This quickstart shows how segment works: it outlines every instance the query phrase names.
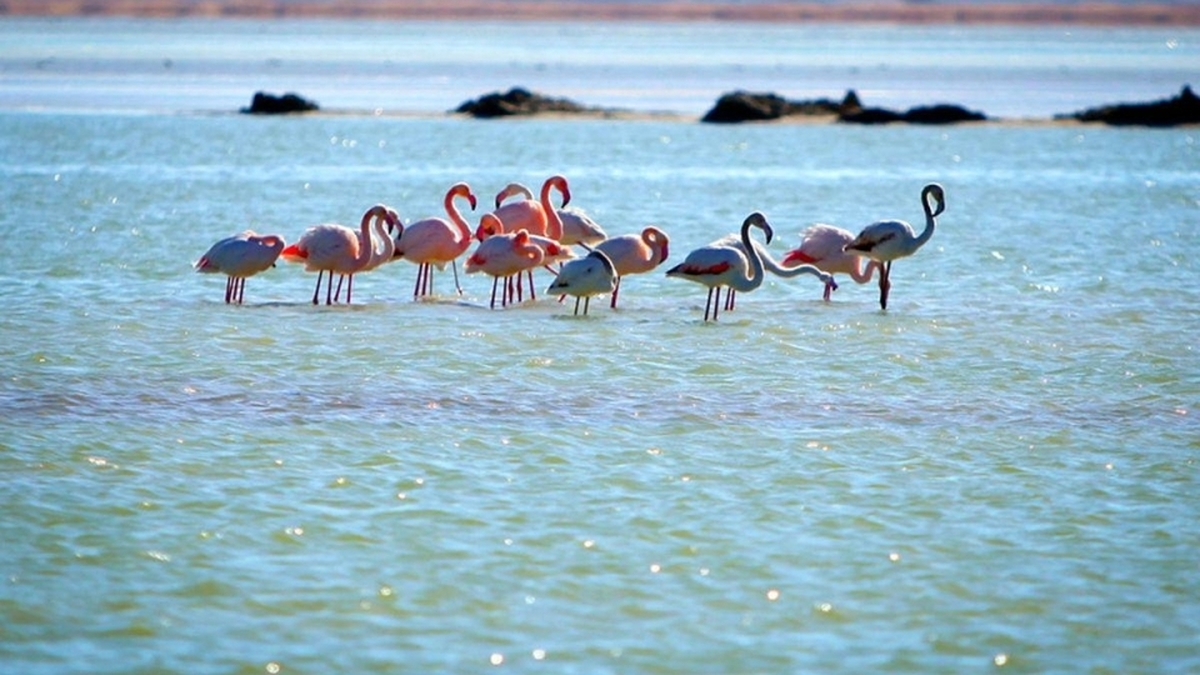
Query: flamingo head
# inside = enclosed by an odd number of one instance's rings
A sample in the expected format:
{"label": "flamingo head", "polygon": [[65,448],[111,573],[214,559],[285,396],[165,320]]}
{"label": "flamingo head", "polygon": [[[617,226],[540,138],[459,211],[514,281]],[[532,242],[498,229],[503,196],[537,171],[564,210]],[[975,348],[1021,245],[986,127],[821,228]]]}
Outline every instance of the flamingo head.
{"label": "flamingo head", "polygon": [[[932,183],[923,188],[922,193],[922,200],[927,211],[930,212],[931,217],[935,217],[941,214],[945,208],[945,196],[944,189],[940,184]],[[930,196],[934,199],[936,205],[936,209],[930,209],[929,204]]]}
{"label": "flamingo head", "polygon": [[773,230],[766,218],[762,213],[757,211],[750,214],[745,220],[743,224],[743,228],[754,226],[758,227],[764,231],[766,244],[770,244],[773,238]]}
{"label": "flamingo head", "polygon": [[483,241],[489,237],[503,233],[503,223],[498,217],[491,213],[488,213],[483,215],[475,234],[476,240]]}

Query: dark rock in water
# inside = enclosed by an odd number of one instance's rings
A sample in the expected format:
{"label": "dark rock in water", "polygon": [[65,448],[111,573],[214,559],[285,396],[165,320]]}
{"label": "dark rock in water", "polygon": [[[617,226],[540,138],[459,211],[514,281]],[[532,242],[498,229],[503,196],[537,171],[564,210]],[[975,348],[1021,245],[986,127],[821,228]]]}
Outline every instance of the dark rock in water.
{"label": "dark rock in water", "polygon": [[753,93],[742,91],[735,91],[721,96],[713,107],[701,118],[702,122],[722,123],[771,120],[782,118],[788,102],[778,95],[769,93]]}
{"label": "dark rock in water", "polygon": [[860,108],[853,111],[848,111],[838,115],[838,120],[841,122],[864,124],[883,124],[904,121],[904,115],[898,112],[883,108],[872,107],[870,108]]}
{"label": "dark rock in water", "polygon": [[982,113],[968,110],[960,105],[944,104],[914,107],[903,113],[883,108],[865,108],[854,111],[848,111],[839,115],[839,121],[851,123],[868,124],[882,124],[896,122],[904,122],[916,124],[945,124],[987,120],[986,116]]}
{"label": "dark rock in water", "polygon": [[250,107],[241,109],[241,113],[254,114],[284,114],[316,111],[320,108],[315,102],[309,101],[293,93],[288,93],[282,96],[277,96],[259,91],[255,93]]}
{"label": "dark rock in water", "polygon": [[494,92],[473,100],[464,102],[454,112],[468,114],[480,118],[488,118],[519,115],[532,115],[542,113],[574,113],[591,112],[597,110],[579,104],[568,99],[547,97],[519,87],[515,87],[504,93]]}
{"label": "dark rock in water", "polygon": [[857,106],[857,96],[851,91],[842,103],[826,99],[790,101],[774,93],[755,93],[743,91],[735,91],[722,95],[713,107],[702,117],[701,121],[715,123],[731,123],[774,120],[793,115],[831,115],[839,113],[847,101],[852,101]]}
{"label": "dark rock in water", "polygon": [[904,116],[904,121],[917,124],[945,124],[976,121],[986,121],[986,116],[982,113],[970,110],[958,105],[941,104],[932,106],[912,107]]}
{"label": "dark rock in water", "polygon": [[1193,92],[1190,87],[1185,85],[1178,97],[1147,103],[1137,103],[1119,104],[1089,109],[1068,115],[1057,115],[1058,119],[1074,119],[1084,122],[1101,122],[1112,125],[1170,126],[1200,123],[1200,100]]}

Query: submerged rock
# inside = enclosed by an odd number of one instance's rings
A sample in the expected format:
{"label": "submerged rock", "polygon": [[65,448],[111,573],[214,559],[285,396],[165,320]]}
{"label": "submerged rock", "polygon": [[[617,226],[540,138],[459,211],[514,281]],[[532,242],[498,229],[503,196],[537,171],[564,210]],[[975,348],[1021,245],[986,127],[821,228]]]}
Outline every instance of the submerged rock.
{"label": "submerged rock", "polygon": [[467,114],[480,118],[488,118],[519,115],[532,115],[542,113],[573,113],[594,112],[598,109],[587,107],[565,98],[554,98],[535,93],[520,87],[513,87],[506,93],[494,92],[463,103],[454,112]]}
{"label": "submerged rock", "polygon": [[249,107],[240,109],[242,113],[251,114],[284,114],[308,112],[319,110],[317,103],[303,98],[293,93],[288,93],[282,96],[277,96],[259,91],[255,94]]}
{"label": "submerged rock", "polygon": [[1089,109],[1066,115],[1057,115],[1058,119],[1074,119],[1084,122],[1101,122],[1106,124],[1115,125],[1170,126],[1200,123],[1200,99],[1193,92],[1189,86],[1185,85],[1178,97],[1145,103],[1129,103],[1112,105]]}

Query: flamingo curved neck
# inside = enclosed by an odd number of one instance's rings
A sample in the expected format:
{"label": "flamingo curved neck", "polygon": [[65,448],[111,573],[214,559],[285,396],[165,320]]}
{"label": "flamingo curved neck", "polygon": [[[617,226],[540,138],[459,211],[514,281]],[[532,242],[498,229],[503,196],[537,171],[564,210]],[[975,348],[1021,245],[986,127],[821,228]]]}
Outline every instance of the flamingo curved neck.
{"label": "flamingo curved neck", "polygon": [[762,284],[765,275],[763,261],[754,242],[750,237],[749,232],[752,222],[748,219],[742,224],[741,235],[742,242],[751,267],[750,276],[736,275],[728,286],[739,292],[748,292],[756,289]]}
{"label": "flamingo curved neck", "polygon": [[874,274],[880,267],[880,262],[870,259],[864,267],[861,263],[856,263],[850,274],[852,279],[859,284],[865,284],[872,280]]}
{"label": "flamingo curved neck", "polygon": [[459,234],[458,241],[461,243],[471,241],[472,235],[469,224],[456,207],[455,202],[455,198],[461,196],[465,197],[467,195],[453,188],[444,198],[444,206],[451,220],[457,228]]}
{"label": "flamingo curved neck", "polygon": [[547,219],[546,236],[559,242],[563,235],[563,223],[556,209],[550,201],[550,192],[551,188],[557,188],[563,196],[563,206],[565,207],[569,201],[569,193],[563,184],[552,177],[543,184],[540,194],[540,200]]}
{"label": "flamingo curved neck", "polygon": [[[940,214],[944,208],[944,202],[941,191],[933,186],[927,186],[922,192],[922,206],[925,214],[926,222],[924,230],[916,238],[913,242],[912,248],[913,252],[923,246],[934,234],[936,227],[936,215]],[[935,212],[930,202],[931,197],[937,201],[939,208]]]}

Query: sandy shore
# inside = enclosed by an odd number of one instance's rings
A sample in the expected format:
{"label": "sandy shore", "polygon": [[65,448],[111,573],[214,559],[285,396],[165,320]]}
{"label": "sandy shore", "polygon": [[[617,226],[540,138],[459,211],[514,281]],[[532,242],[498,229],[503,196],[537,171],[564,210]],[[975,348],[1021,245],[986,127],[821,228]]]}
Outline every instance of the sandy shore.
{"label": "sandy shore", "polygon": [[84,16],[187,17],[420,19],[435,20],[560,20],[583,21],[620,20],[791,22],[888,22],[914,24],[1041,24],[1187,26],[1200,25],[1200,4],[1119,4],[1100,2],[1025,4],[999,2],[970,5],[871,1],[831,4],[771,2],[729,5],[715,2],[582,2],[567,0],[556,2],[513,1],[501,4],[480,0],[299,0],[284,2],[277,0],[0,0],[0,15],[57,16]]}

